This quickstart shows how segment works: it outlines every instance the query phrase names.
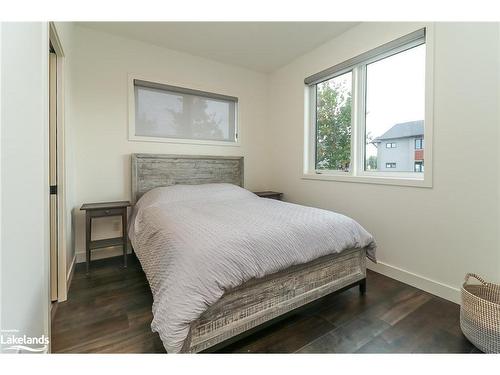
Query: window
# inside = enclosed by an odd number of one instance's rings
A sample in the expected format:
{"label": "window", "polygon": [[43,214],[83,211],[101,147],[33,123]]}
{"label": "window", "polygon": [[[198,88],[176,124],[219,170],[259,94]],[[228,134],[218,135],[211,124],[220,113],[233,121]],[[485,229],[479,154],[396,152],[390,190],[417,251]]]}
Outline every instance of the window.
{"label": "window", "polygon": [[179,141],[201,143],[236,144],[237,140],[237,98],[211,93],[134,79],[133,81],[134,115],[131,119],[130,134],[130,140]]}
{"label": "window", "polygon": [[414,171],[417,172],[424,172],[424,165],[423,161],[416,161],[414,164]]}
{"label": "window", "polygon": [[[309,86],[311,121],[308,134],[312,135],[308,143],[305,169],[306,179],[315,175],[330,176],[334,179],[355,180],[349,178],[364,178],[364,182],[377,182],[373,178],[382,179],[386,177],[410,180],[424,180],[423,161],[424,135],[430,131],[426,127],[426,92],[431,92],[426,85],[429,80],[426,70],[426,30],[421,29],[305,79],[305,83]],[[415,161],[422,161],[422,168],[415,166]],[[426,186],[417,182],[416,186]]]}
{"label": "window", "polygon": [[417,139],[415,139],[415,148],[416,150],[420,150],[424,148],[424,140],[421,138]]}

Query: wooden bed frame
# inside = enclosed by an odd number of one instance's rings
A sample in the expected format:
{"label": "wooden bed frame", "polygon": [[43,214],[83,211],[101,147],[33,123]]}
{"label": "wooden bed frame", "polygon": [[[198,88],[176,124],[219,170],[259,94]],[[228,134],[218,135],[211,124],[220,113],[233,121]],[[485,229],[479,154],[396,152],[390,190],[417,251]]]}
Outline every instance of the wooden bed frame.
{"label": "wooden bed frame", "polygon": [[[258,279],[251,280],[227,292],[218,302],[211,306],[195,321],[191,325],[189,335],[181,352],[194,353],[218,348],[249,334],[277,320],[287,316],[295,310],[313,301],[332,293],[359,285],[362,295],[366,290],[366,250],[362,248],[345,250],[339,254],[325,256],[308,263],[292,267],[286,270]],[[135,203],[145,192],[156,187],[178,184],[227,183],[243,186],[243,157],[199,156],[148,154],[132,154],[132,198]]]}

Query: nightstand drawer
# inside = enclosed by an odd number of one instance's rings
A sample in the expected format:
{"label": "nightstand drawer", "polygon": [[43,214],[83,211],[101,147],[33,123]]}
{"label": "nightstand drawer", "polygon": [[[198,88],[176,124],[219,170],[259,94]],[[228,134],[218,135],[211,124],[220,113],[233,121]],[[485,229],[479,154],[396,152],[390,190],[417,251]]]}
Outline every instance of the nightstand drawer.
{"label": "nightstand drawer", "polygon": [[97,217],[116,216],[120,216],[124,213],[122,208],[111,208],[109,209],[108,209],[89,210],[88,213],[90,217]]}

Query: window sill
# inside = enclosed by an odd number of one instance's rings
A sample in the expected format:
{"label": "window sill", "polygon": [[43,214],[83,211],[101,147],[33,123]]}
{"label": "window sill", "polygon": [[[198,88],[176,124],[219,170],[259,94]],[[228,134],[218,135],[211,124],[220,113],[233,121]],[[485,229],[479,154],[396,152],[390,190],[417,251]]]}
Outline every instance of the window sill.
{"label": "window sill", "polygon": [[376,184],[400,186],[418,187],[427,188],[432,188],[432,181],[429,179],[406,178],[398,177],[374,176],[359,176],[347,175],[326,174],[304,173],[301,178],[308,180],[336,181],[341,182]]}
{"label": "window sill", "polygon": [[135,142],[148,142],[171,143],[182,144],[197,145],[220,146],[238,147],[241,146],[239,139],[237,142],[224,141],[198,140],[194,139],[169,138],[156,137],[140,136],[129,136],[128,140]]}

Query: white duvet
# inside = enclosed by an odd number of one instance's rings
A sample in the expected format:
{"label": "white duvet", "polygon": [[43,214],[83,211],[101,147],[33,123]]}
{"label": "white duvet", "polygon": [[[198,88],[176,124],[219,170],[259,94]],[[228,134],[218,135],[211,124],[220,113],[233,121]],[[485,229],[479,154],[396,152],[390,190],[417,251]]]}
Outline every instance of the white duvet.
{"label": "white duvet", "polygon": [[305,263],[325,255],[341,252],[346,249],[366,247],[368,256],[375,261],[375,244],[372,236],[353,219],[330,211],[307,207],[259,197],[245,189],[229,184],[208,184],[204,185],[178,185],[153,189],[145,194],[135,205],[129,231],[132,244],[144,270],[152,290],[154,300],[152,330],[158,332],[168,352],[180,352],[188,333],[190,324],[227,291],[253,278],[258,278],[277,272],[293,265]]}

